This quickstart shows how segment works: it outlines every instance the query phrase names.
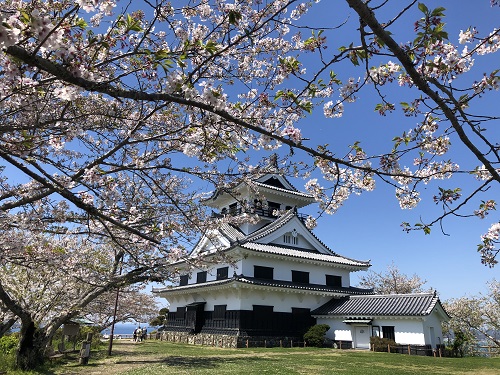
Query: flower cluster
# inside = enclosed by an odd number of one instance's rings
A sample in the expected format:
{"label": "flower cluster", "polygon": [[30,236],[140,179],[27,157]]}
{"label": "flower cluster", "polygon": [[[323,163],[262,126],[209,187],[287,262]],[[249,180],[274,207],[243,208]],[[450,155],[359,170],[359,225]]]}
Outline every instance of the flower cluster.
{"label": "flower cluster", "polygon": [[481,255],[482,259],[482,263],[492,267],[499,262],[495,258],[499,251],[496,247],[499,243],[500,233],[500,222],[491,225],[487,233],[481,236],[482,243],[478,246],[478,251]]}
{"label": "flower cluster", "polygon": [[301,142],[302,138],[301,131],[291,125],[288,125],[281,133],[281,135],[285,137],[289,137],[294,143],[298,144]]}

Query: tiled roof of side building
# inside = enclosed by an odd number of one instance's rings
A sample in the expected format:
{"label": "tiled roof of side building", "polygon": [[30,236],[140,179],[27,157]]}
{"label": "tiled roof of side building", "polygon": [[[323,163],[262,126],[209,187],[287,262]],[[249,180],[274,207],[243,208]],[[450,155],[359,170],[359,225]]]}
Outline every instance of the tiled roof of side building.
{"label": "tiled roof of side building", "polygon": [[317,261],[322,261],[330,263],[343,264],[343,265],[359,267],[370,267],[370,261],[360,261],[351,259],[337,255],[333,255],[317,253],[295,249],[288,247],[284,247],[273,245],[256,243],[254,242],[246,242],[239,245],[243,248],[264,253],[294,257]]}
{"label": "tiled roof of side building", "polygon": [[339,299],[333,299],[313,311],[311,315],[348,316],[361,316],[365,317],[376,316],[425,316],[430,314],[437,303],[441,303],[435,293],[416,293],[414,294],[369,295],[365,296],[355,296]]}

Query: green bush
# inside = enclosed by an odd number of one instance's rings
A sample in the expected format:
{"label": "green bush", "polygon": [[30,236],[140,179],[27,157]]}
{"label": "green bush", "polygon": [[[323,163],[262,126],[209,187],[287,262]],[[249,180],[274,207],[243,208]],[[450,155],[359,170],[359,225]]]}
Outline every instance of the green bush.
{"label": "green bush", "polygon": [[0,337],[0,352],[3,354],[8,354],[12,353],[16,350],[18,343],[18,339],[13,335],[8,335]]}
{"label": "green bush", "polygon": [[15,365],[15,354],[18,344],[18,338],[14,335],[7,335],[0,337],[0,371],[6,371],[14,369]]}
{"label": "green bush", "polygon": [[371,338],[370,336],[370,341],[371,347],[373,347],[375,352],[387,352],[388,350],[388,344],[392,347],[397,345],[397,344],[394,340],[386,338],[382,338],[374,336],[372,336]]}
{"label": "green bush", "polygon": [[306,342],[308,346],[322,347],[325,340],[325,336],[326,332],[330,329],[330,326],[326,324],[319,324],[311,327],[309,329],[304,335],[303,337]]}

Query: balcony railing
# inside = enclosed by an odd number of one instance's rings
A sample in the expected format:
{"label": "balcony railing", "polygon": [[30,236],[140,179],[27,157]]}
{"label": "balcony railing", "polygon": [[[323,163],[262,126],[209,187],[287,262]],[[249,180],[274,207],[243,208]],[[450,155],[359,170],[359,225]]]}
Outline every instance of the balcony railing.
{"label": "balcony railing", "polygon": [[[278,209],[272,208],[267,209],[259,208],[244,209],[240,207],[241,208],[233,208],[226,211],[222,210],[219,214],[212,211],[212,217],[222,217],[226,215],[237,216],[245,213],[250,214],[256,214],[262,217],[264,217],[276,219],[278,216],[273,214],[274,211]],[[303,222],[307,219],[308,215],[297,213],[297,217]]]}

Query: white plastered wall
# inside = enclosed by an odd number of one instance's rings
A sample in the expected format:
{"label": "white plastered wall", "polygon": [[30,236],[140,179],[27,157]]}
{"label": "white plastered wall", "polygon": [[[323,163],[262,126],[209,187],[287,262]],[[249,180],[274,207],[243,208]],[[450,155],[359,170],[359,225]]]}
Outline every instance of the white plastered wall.
{"label": "white plastered wall", "polygon": [[[430,319],[425,321],[420,318],[403,318],[399,319],[373,319],[370,328],[373,326],[379,326],[381,335],[382,335],[382,326],[395,326],[395,341],[399,344],[403,344],[420,345],[431,344],[430,339],[430,326],[434,327],[436,336],[442,336],[439,326],[434,326],[440,321],[436,318]],[[343,322],[344,318],[337,318],[319,317],[316,324],[326,324],[330,326],[330,330],[326,332],[326,337],[333,340],[338,340],[353,341],[352,326]],[[427,341],[427,335],[429,338]]]}

